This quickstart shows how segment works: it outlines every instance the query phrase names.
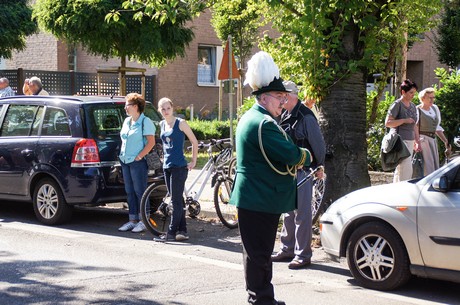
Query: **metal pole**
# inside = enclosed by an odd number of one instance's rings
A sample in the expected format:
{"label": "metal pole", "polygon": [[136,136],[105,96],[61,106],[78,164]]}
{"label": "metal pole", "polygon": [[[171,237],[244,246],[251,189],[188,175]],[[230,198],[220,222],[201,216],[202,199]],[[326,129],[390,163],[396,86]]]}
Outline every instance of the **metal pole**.
{"label": "metal pole", "polygon": [[232,147],[234,147],[233,126],[233,78],[232,74],[233,70],[232,61],[232,36],[230,35],[228,36],[229,44],[229,48],[228,52],[229,62],[228,60],[229,66],[229,86],[230,84],[229,93],[229,118],[230,138]]}

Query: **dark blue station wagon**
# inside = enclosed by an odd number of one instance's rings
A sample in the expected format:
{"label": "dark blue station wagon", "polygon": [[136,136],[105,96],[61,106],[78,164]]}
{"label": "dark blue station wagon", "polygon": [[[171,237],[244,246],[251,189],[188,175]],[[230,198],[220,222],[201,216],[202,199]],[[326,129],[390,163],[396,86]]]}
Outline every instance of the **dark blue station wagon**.
{"label": "dark blue station wagon", "polygon": [[[118,157],[121,144],[119,133],[126,115],[124,108],[125,98],[65,96],[15,96],[0,99],[0,200],[24,201],[32,202],[36,216],[43,224],[52,225],[62,223],[70,219],[74,205],[96,206],[116,202],[126,202],[126,197]],[[151,104],[147,103],[145,113],[158,126],[160,115]]]}

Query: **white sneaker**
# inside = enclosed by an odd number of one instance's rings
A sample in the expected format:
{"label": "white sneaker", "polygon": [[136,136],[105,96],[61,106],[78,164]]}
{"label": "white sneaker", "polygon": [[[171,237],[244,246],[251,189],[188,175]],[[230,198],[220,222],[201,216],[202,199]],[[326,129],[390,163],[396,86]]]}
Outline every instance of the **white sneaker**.
{"label": "white sneaker", "polygon": [[141,221],[139,222],[138,222],[132,230],[133,233],[138,233],[142,232],[146,230],[146,228],[142,221]]}
{"label": "white sneaker", "polygon": [[136,223],[130,222],[128,222],[126,223],[117,230],[123,232],[129,231],[135,228],[136,227]]}

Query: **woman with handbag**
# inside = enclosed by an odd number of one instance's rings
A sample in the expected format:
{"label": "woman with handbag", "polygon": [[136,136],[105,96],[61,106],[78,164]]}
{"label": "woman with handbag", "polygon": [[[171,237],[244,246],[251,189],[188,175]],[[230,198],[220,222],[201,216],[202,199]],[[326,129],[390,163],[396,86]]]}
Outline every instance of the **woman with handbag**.
{"label": "woman with handbag", "polygon": [[[418,151],[419,142],[418,131],[416,127],[417,115],[416,107],[412,100],[417,90],[417,85],[409,79],[405,79],[400,86],[401,92],[401,97],[392,104],[389,108],[385,122],[385,126],[395,130],[400,137],[411,153],[411,155],[413,150]],[[412,179],[412,165],[411,158],[407,157],[400,162],[395,169],[393,182],[397,182]]]}
{"label": "woman with handbag", "polygon": [[435,88],[426,88],[419,93],[418,96],[421,103],[417,106],[418,112],[418,120],[417,125],[420,136],[420,147],[423,158],[423,171],[424,177],[439,168],[439,156],[436,135],[441,139],[445,146],[445,153],[450,154],[451,149],[447,139],[443,132],[443,128],[440,126],[441,118],[439,108],[434,104],[435,96]]}
{"label": "woman with handbag", "polygon": [[[188,175],[188,171],[194,168],[196,164],[198,149],[198,142],[192,130],[185,120],[174,117],[173,104],[169,98],[164,97],[158,101],[158,109],[164,119],[160,122],[161,130],[160,136],[162,141],[164,156],[163,168],[166,185],[172,201],[173,211],[167,233],[153,240],[162,242],[175,240],[176,241],[182,241],[190,239],[188,238],[184,208],[185,204],[183,194],[186,180]],[[192,144],[192,160],[188,164],[184,155],[184,151],[185,135]]]}
{"label": "woman with handbag", "polygon": [[131,93],[126,96],[125,110],[128,116],[124,122],[120,134],[122,142],[119,158],[121,163],[123,176],[129,211],[129,221],[118,229],[120,231],[131,231],[136,234],[147,229],[140,219],[140,204],[143,193],[147,187],[148,169],[147,162],[144,157],[151,151],[155,144],[155,127],[152,121],[144,115],[145,101],[141,94],[135,93]]}

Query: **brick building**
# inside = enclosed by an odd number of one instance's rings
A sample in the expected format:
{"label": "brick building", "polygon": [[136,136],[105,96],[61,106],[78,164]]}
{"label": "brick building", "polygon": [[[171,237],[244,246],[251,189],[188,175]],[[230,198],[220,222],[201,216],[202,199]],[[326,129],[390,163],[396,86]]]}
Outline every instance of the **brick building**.
{"label": "brick building", "polygon": [[[194,104],[195,113],[205,110],[211,111],[216,109],[219,96],[219,82],[217,78],[223,51],[221,43],[210,24],[211,13],[206,11],[193,21],[192,26],[196,37],[190,44],[184,58],[180,58],[168,63],[160,69],[134,62],[128,62],[126,66],[146,68],[146,75],[155,75],[153,102],[164,96],[170,97],[176,104],[185,107]],[[73,70],[79,72],[96,73],[97,67],[116,67],[120,65],[120,59],[114,58],[107,60],[97,56],[90,55],[80,48],[69,48],[66,44],[59,41],[49,34],[39,33],[28,38],[28,44],[26,50],[14,54],[12,60],[2,60],[0,69],[16,69],[20,68],[32,70],[67,71]],[[433,71],[437,67],[441,66],[437,61],[437,57],[428,38],[415,44],[409,51],[407,77],[415,81],[422,88],[438,83]],[[246,88],[245,95],[249,94],[250,90]],[[228,100],[224,95],[224,101]]]}

